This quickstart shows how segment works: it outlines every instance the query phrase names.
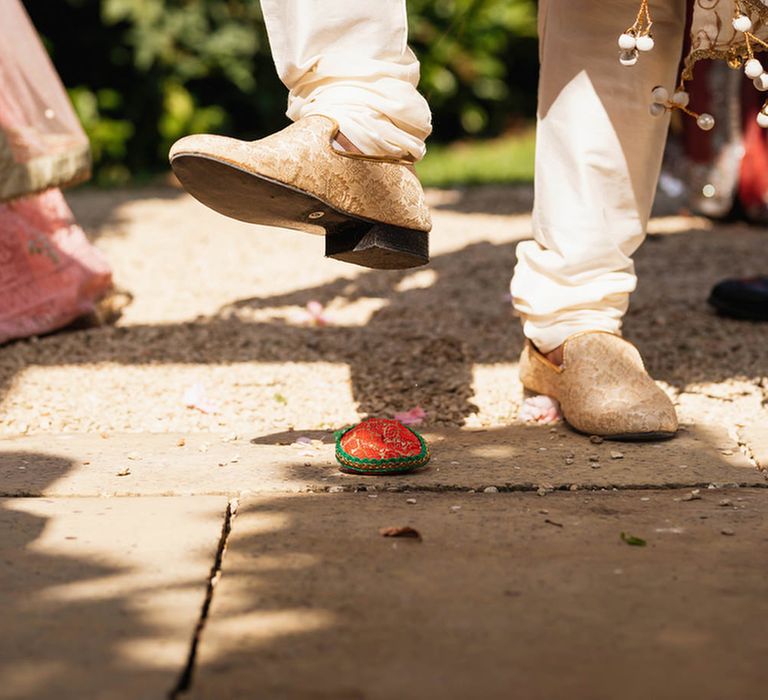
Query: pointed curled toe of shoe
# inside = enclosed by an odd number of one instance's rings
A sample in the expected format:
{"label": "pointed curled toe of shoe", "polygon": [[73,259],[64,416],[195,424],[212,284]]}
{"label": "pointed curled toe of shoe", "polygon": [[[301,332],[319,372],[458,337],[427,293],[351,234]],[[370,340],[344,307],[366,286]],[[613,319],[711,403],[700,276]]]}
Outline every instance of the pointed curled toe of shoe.
{"label": "pointed curled toe of shoe", "polygon": [[185,189],[199,201],[222,214],[247,222],[295,229],[326,236],[326,255],[372,268],[401,269],[425,264],[429,261],[428,238],[431,222],[422,187],[410,164],[404,161],[373,158],[337,150],[332,144],[339,129],[334,120],[321,116],[309,116],[266,138],[251,143],[212,134],[187,136],[175,143],[169,155],[172,168]]}
{"label": "pointed curled toe of shoe", "polygon": [[672,438],[678,429],[677,416],[671,400],[655,383],[648,374],[638,351],[633,345],[618,336],[605,332],[595,331],[576,334],[565,341],[563,348],[563,364],[559,367],[553,364],[529,342],[525,345],[520,364],[520,372],[523,385],[530,391],[551,396],[559,401],[564,418],[576,431],[618,440],[646,440]]}

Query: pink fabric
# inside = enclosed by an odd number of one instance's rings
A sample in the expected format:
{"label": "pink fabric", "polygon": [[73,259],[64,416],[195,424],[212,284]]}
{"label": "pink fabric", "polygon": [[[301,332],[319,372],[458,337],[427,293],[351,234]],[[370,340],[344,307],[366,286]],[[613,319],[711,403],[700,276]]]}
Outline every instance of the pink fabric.
{"label": "pink fabric", "polygon": [[95,302],[112,287],[111,271],[105,258],[87,239],[83,231],[77,224],[61,192],[57,188],[22,198],[0,205],[0,342],[52,331],[93,310]]}

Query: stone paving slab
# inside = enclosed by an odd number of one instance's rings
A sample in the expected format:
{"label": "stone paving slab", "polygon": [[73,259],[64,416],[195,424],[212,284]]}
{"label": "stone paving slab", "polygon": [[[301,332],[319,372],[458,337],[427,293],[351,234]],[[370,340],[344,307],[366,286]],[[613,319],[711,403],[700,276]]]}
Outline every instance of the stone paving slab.
{"label": "stone paving slab", "polygon": [[[507,490],[535,490],[541,485],[554,488],[669,487],[716,484],[767,485],[766,476],[757,470],[742,452],[736,441],[720,426],[700,426],[682,431],[675,440],[654,444],[605,442],[598,444],[563,427],[554,429],[516,425],[501,429],[432,431],[425,434],[432,444],[433,458],[426,470],[406,476],[374,477],[347,475],[338,471],[333,455],[333,435],[327,432],[292,432],[254,438],[206,434],[186,435],[143,433],[102,436],[91,434],[34,435],[0,439],[0,490],[3,495],[18,496],[237,494],[243,492],[305,492],[366,487],[432,490],[470,490],[493,486]],[[290,445],[300,437],[315,438],[315,445]]]}
{"label": "stone paving slab", "polygon": [[105,499],[88,498],[0,500],[0,596],[0,698],[18,700],[77,698],[85,700],[131,700],[167,697],[185,666],[193,634],[207,593],[207,585],[218,548],[227,505],[225,497]]}
{"label": "stone paving slab", "polygon": [[[409,700],[413,699],[638,700],[755,700],[764,698],[768,677],[767,653],[768,585],[765,566],[768,544],[768,490],[732,489],[702,492],[701,500],[683,501],[681,491],[632,491],[596,493],[412,494],[329,494],[251,497],[240,503],[201,646],[190,699],[248,698],[268,700]],[[420,530],[423,540],[383,538],[379,527],[410,525]],[[647,539],[647,547],[628,546],[619,538],[622,531]]]}

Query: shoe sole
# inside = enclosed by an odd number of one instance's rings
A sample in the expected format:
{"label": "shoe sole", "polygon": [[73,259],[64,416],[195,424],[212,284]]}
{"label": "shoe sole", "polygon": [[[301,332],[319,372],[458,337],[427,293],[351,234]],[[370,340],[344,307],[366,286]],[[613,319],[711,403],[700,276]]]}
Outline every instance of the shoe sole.
{"label": "shoe sole", "polygon": [[224,215],[244,222],[292,229],[325,236],[327,257],[373,269],[406,269],[426,265],[429,261],[429,233],[385,224],[346,214],[308,193],[240,168],[235,165],[202,155],[179,155],[171,160],[172,168],[185,190],[203,204]]}
{"label": "shoe sole", "polygon": [[[677,435],[677,431],[672,432],[666,431],[659,431],[644,433],[625,433],[608,435],[584,431],[572,425],[562,413],[562,406],[561,409],[562,420],[565,425],[576,433],[587,436],[597,435],[605,440],[621,442],[649,442],[669,440],[673,438]],[[540,395],[547,396],[552,399],[559,402],[555,397],[550,394],[530,389],[524,386],[523,391],[524,398],[528,398]]]}

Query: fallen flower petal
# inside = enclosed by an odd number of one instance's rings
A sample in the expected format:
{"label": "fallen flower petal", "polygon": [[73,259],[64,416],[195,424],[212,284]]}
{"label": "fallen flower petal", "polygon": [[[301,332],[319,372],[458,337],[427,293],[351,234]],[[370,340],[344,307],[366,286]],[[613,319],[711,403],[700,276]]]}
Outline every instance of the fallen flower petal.
{"label": "fallen flower petal", "polygon": [[408,411],[396,413],[394,419],[405,425],[417,425],[423,422],[427,415],[426,411],[420,407],[416,406]]}
{"label": "fallen flower petal", "polygon": [[527,423],[548,424],[554,423],[562,420],[562,414],[560,408],[559,402],[553,398],[545,395],[538,395],[524,399],[519,415],[520,420]]}
{"label": "fallen flower petal", "polygon": [[204,387],[199,381],[186,389],[183,399],[186,407],[196,409],[206,414],[212,414],[217,412],[218,408],[216,404],[207,397]]}

